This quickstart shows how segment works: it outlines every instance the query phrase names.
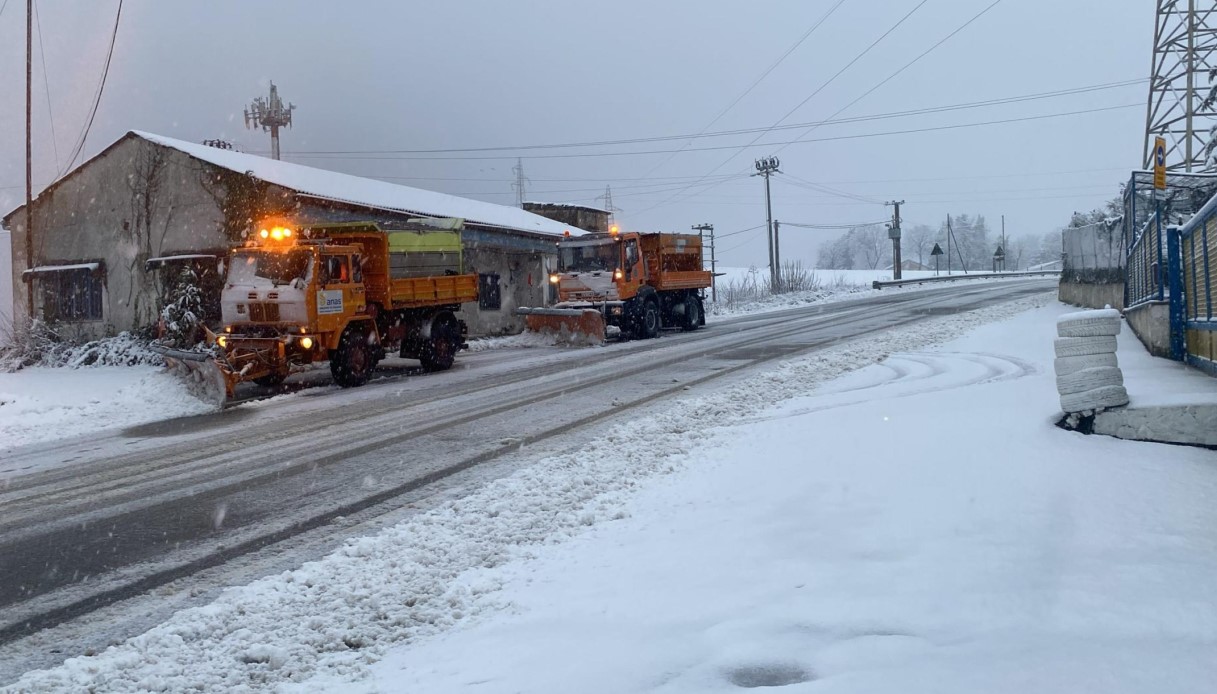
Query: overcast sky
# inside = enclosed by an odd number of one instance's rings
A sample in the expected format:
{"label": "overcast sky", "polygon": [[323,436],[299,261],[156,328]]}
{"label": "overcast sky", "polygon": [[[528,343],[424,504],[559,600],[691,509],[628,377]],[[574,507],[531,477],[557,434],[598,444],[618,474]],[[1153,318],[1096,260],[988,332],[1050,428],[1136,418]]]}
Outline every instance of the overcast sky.
{"label": "overcast sky", "polygon": [[[765,223],[763,182],[750,176],[755,158],[777,153],[784,171],[773,182],[774,216],[785,222],[828,224],[876,221],[891,214],[880,201],[903,198],[905,223],[939,224],[948,213],[982,214],[995,228],[1004,213],[1010,233],[1041,233],[1064,224],[1072,211],[1097,207],[1140,164],[1146,83],[989,107],[769,132],[749,147],[756,134],[590,147],[423,154],[384,154],[393,151],[580,143],[757,128],[783,124],[812,123],[832,116],[990,5],[990,0],[846,0],[746,96],[710,124],[833,7],[838,0],[582,2],[577,0],[382,2],[214,0],[200,3],[126,0],[105,92],[81,159],[92,156],[131,128],[193,141],[224,137],[244,151],[267,154],[270,136],[244,128],[242,109],[273,80],[296,106],[295,127],[282,135],[284,159],[505,204],[515,204],[512,168],[521,155],[530,199],[601,204],[605,186],[611,185],[620,223],[628,229],[687,230],[693,223],[712,222],[721,234],[719,260],[733,266],[765,263],[764,229],[726,236]],[[1153,3],[1130,0],[1005,0],[913,65],[835,117],[847,118],[953,105],[1146,78],[1153,25]],[[42,49],[35,43],[35,190],[52,181],[79,137],[102,70],[118,0],[39,0]],[[9,0],[0,17],[0,211],[20,205],[24,189],[24,1]],[[789,229],[783,233],[783,257],[814,261],[814,247],[837,232]],[[958,129],[879,136],[874,134],[1107,108],[1092,113]],[[834,81],[829,80],[916,7],[916,11]]]}

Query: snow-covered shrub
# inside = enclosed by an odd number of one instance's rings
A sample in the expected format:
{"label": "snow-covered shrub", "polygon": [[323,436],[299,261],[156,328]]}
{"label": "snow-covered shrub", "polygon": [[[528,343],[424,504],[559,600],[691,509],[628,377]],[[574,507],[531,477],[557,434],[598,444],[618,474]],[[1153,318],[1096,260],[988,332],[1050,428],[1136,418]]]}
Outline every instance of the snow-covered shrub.
{"label": "snow-covered shrub", "polygon": [[174,279],[164,307],[161,311],[160,318],[163,328],[162,341],[177,347],[189,347],[199,342],[200,325],[204,314],[203,295],[198,276],[191,266],[183,266]]}
{"label": "snow-covered shrub", "polygon": [[34,320],[29,325],[12,329],[8,347],[0,347],[0,372],[14,372],[29,367],[131,366],[145,364],[159,365],[164,362],[159,355],[149,350],[147,340],[128,332],[97,340],[80,341],[71,337],[70,326]]}

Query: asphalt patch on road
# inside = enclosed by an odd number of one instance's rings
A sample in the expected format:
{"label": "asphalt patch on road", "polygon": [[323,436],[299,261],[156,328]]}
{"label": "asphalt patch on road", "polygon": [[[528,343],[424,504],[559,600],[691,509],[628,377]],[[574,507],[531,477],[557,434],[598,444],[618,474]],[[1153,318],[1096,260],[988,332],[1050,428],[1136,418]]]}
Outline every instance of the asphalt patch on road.
{"label": "asphalt patch on road", "polygon": [[121,435],[128,438],[149,438],[166,437],[223,427],[252,415],[255,410],[234,408],[211,413],[182,417],[130,427],[121,431]]}

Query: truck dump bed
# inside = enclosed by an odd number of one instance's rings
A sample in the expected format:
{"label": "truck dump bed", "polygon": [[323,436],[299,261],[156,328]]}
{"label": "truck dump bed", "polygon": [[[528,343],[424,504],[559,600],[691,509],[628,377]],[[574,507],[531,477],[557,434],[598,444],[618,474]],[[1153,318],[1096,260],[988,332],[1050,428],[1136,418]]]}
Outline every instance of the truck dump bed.
{"label": "truck dump bed", "polygon": [[648,267],[652,269],[650,285],[661,291],[699,289],[710,288],[712,279],[712,273],[702,268],[702,240],[700,236],[687,234],[663,234],[641,234],[642,251]]}
{"label": "truck dump bed", "polygon": [[386,308],[400,309],[452,305],[476,301],[478,297],[478,275],[462,273],[462,246],[459,232],[383,230],[373,225],[334,225],[323,228],[331,238],[347,243],[360,243],[364,250],[363,277],[369,301],[380,303]]}

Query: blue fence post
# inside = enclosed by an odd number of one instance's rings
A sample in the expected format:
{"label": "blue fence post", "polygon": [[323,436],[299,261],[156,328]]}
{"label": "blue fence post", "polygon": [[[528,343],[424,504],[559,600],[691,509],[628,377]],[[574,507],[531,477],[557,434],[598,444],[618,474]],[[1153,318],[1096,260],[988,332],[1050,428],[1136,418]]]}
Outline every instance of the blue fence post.
{"label": "blue fence post", "polygon": [[1166,283],[1164,274],[1168,270],[1163,265],[1161,257],[1162,227],[1161,221],[1162,217],[1161,210],[1161,202],[1157,198],[1155,192],[1155,234],[1153,252],[1150,256],[1152,258],[1157,256],[1157,275],[1155,279],[1157,283],[1157,298],[1160,302],[1164,299],[1165,285]]}
{"label": "blue fence post", "polygon": [[1176,226],[1167,226],[1167,277],[1169,284],[1170,357],[1178,361],[1184,361],[1186,352],[1185,335],[1186,326],[1185,311],[1185,299],[1183,289],[1183,275],[1180,238],[1180,229]]}

